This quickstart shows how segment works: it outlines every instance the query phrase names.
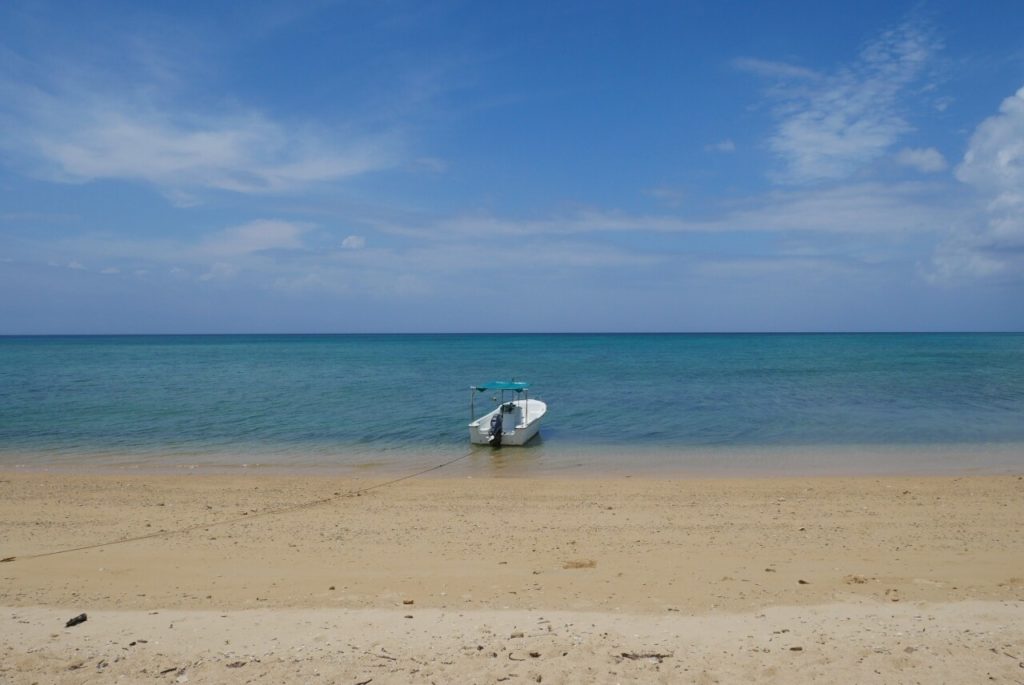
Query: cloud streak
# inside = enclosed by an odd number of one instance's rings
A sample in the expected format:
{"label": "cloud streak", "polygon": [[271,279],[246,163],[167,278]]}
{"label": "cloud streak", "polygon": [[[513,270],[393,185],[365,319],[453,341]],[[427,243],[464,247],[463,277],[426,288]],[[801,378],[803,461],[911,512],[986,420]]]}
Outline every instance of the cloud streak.
{"label": "cloud streak", "polygon": [[171,114],[146,106],[141,107],[105,98],[83,102],[73,93],[58,92],[21,100],[16,124],[7,144],[35,163],[37,174],[57,181],[84,182],[101,179],[143,181],[169,191],[212,189],[248,193],[277,193],[297,190],[311,184],[348,178],[390,166],[394,162],[393,143],[385,137],[360,139],[340,145],[327,143],[325,137],[300,128],[287,127],[256,112],[196,116],[186,112]]}
{"label": "cloud streak", "polygon": [[783,62],[744,57],[733,59],[733,65],[736,69],[750,73],[760,77],[772,79],[802,80],[815,81],[819,80],[823,77],[819,72],[803,67]]}
{"label": "cloud streak", "polygon": [[955,213],[942,198],[943,185],[908,182],[893,184],[871,182],[773,192],[747,199],[742,205],[725,209],[712,219],[690,219],[672,214],[634,214],[610,210],[586,209],[562,216],[531,219],[514,219],[485,214],[465,214],[420,224],[376,223],[375,227],[382,232],[435,241],[459,240],[474,237],[505,237],[558,236],[612,233],[634,234],[722,234],[746,232],[775,233],[795,232],[828,235],[898,235],[919,232],[938,232],[944,230]]}
{"label": "cloud streak", "polygon": [[148,44],[141,54],[126,48],[124,63],[116,71],[95,65],[74,63],[71,57],[47,57],[43,66],[34,65],[30,56],[8,52],[0,62],[0,147],[6,151],[10,162],[45,180],[73,183],[110,179],[147,183],[157,187],[177,204],[194,204],[196,191],[215,190],[249,194],[297,192],[315,184],[335,182],[401,164],[401,135],[396,131],[359,132],[351,122],[314,125],[309,122],[276,118],[261,109],[233,101],[200,97],[195,90],[203,86],[191,62],[182,67],[187,73],[175,73],[174,66],[152,56],[159,49]]}
{"label": "cloud streak", "polygon": [[913,129],[905,116],[902,98],[909,87],[921,78],[940,45],[928,32],[908,23],[883,33],[865,45],[854,62],[830,73],[823,74],[774,62],[746,59],[736,62],[737,67],[777,82],[770,95],[777,102],[774,112],[778,124],[767,145],[785,165],[777,180],[788,183],[800,184],[849,178],[856,172],[883,155],[900,137]]}

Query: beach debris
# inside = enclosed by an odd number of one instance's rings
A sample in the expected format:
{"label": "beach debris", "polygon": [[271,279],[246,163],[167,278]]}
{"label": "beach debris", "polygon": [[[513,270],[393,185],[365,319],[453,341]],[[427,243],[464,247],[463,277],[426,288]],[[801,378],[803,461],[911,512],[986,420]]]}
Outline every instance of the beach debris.
{"label": "beach debris", "polygon": [[538,658],[541,656],[540,652],[535,651],[532,651],[528,653],[531,658]]}
{"label": "beach debris", "polygon": [[404,618],[409,619],[411,619],[415,617],[412,615],[405,615]]}
{"label": "beach debris", "polygon": [[335,586],[333,585],[332,584],[329,588],[330,591],[334,591],[335,590]]}
{"label": "beach debris", "polygon": [[574,569],[595,568],[597,564],[596,560],[588,559],[581,559],[579,560],[569,560],[563,563],[563,569]]}
{"label": "beach debris", "polygon": [[15,556],[12,556],[1,559],[0,558],[0,563],[13,562],[16,558]]}
{"label": "beach debris", "polygon": [[803,651],[803,647],[801,646],[791,646],[788,650],[796,652]]}
{"label": "beach debris", "polygon": [[633,660],[642,660],[651,659],[661,663],[663,659],[672,657],[673,653],[647,652],[622,652],[620,656],[623,658]]}
{"label": "beach debris", "polygon": [[228,668],[239,668],[245,666],[247,662],[243,661],[236,661],[225,665]]}
{"label": "beach debris", "polygon": [[79,661],[70,665],[67,670],[71,671],[80,669],[84,666],[84,662],[83,661]]}
{"label": "beach debris", "polygon": [[173,672],[178,670],[178,666],[173,666],[160,671],[160,675],[162,675]]}
{"label": "beach debris", "polygon": [[410,605],[414,604],[414,600],[412,599],[404,599],[403,602],[404,605]]}
{"label": "beach debris", "polygon": [[803,579],[798,579],[798,584],[804,585],[809,584],[810,584],[809,581],[807,581]]}
{"label": "beach debris", "polygon": [[87,614],[83,613],[72,618],[67,621],[65,627],[72,627],[80,624],[87,621]]}
{"label": "beach debris", "polygon": [[525,634],[521,631],[515,631],[511,633],[510,638],[512,639],[519,638],[523,638]]}
{"label": "beach debris", "polygon": [[373,677],[362,681],[359,681],[353,685],[367,685],[373,681]]}
{"label": "beach debris", "polygon": [[844,580],[848,584],[864,584],[868,581],[867,577],[860,575],[855,574],[846,576]]}

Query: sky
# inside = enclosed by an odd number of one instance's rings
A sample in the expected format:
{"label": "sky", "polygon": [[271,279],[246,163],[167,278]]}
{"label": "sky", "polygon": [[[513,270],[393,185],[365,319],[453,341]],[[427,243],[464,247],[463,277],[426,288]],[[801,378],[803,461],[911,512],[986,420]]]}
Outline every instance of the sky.
{"label": "sky", "polygon": [[5,2],[0,4],[0,334],[759,331],[1024,331],[1024,5],[1020,1],[696,2],[402,2]]}

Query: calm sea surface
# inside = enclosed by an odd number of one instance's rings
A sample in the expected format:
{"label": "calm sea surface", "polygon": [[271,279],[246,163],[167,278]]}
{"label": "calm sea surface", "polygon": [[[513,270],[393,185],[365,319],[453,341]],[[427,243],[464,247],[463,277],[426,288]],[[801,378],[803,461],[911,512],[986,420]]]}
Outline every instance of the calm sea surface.
{"label": "calm sea surface", "polygon": [[[531,396],[549,403],[540,439],[525,449],[477,447],[458,473],[530,474],[593,471],[733,473],[1024,472],[1024,334],[660,335],[453,335],[0,337],[0,466],[227,467],[250,465],[296,468],[403,470],[468,452],[469,385],[487,380],[513,378],[531,382]],[[477,395],[477,408],[489,405],[489,395]]]}

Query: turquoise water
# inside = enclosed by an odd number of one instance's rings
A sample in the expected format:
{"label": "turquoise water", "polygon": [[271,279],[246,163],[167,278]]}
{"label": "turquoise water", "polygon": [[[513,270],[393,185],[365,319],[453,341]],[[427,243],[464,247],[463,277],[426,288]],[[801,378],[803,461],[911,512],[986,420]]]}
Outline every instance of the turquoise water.
{"label": "turquoise water", "polygon": [[469,385],[486,380],[511,377],[532,382],[531,395],[550,404],[540,440],[524,450],[479,448],[461,469],[485,468],[527,473],[597,466],[606,470],[644,470],[793,472],[834,471],[1024,470],[1024,334],[740,334],[734,335],[455,335],[0,337],[0,465],[132,465],[155,466],[264,464],[285,467],[404,468],[468,451]]}

